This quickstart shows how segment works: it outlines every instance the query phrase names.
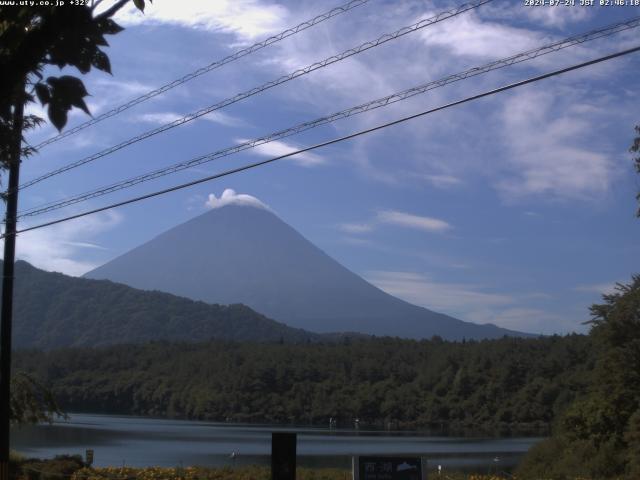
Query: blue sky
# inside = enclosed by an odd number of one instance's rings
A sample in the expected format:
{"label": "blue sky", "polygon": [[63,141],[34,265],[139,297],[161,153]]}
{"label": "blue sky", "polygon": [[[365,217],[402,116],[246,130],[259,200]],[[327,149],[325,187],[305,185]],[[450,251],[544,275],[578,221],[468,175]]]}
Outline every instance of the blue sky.
{"label": "blue sky", "polygon": [[[585,332],[589,306],[617,281],[625,282],[638,270],[640,221],[634,217],[638,181],[628,151],[638,119],[638,54],[474,102],[289,160],[123,208],[20,235],[17,255],[41,268],[80,275],[207,209],[207,201],[227,189],[257,198],[324,251],[383,290],[417,304],[467,320],[538,333]],[[419,84],[640,14],[638,7],[524,7],[521,2],[497,1],[318,71],[25,190],[19,202],[22,210],[238,143]],[[97,114],[171,80],[336,6],[338,2],[249,0],[171,2],[156,0],[143,16],[132,10],[118,16],[127,29],[109,41],[114,76],[93,72],[85,78],[92,112]],[[22,179],[27,180],[171,120],[458,4],[454,2],[373,1],[197,79],[89,129],[47,147],[23,164]],[[24,222],[24,227],[203,176],[349,133],[524,78],[636,45],[639,31],[633,30],[438,89],[399,103],[111,195]],[[29,135],[34,144],[53,135],[53,128],[47,126]],[[71,116],[70,127],[87,119],[81,111]]]}

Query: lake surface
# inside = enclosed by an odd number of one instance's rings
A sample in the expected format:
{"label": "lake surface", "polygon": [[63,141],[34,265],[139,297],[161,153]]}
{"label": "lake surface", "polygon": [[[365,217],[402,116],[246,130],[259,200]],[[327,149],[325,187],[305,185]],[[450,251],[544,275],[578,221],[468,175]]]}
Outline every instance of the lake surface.
{"label": "lake surface", "polygon": [[[133,466],[228,466],[253,464],[268,465],[271,446],[271,432],[280,431],[297,432],[298,465],[309,467],[329,467],[350,468],[352,455],[398,454],[421,455],[427,457],[431,469],[440,464],[443,468],[470,469],[481,472],[508,470],[514,466],[532,445],[542,439],[538,437],[520,437],[506,438],[431,436],[421,432],[356,430],[303,427],[259,426],[104,415],[72,414],[68,421],[58,421],[53,424],[25,427],[12,431],[12,448],[28,456],[47,458],[62,454],[84,454],[85,449],[94,449],[94,466],[122,465]],[[230,458],[231,452],[236,452],[236,459]]]}

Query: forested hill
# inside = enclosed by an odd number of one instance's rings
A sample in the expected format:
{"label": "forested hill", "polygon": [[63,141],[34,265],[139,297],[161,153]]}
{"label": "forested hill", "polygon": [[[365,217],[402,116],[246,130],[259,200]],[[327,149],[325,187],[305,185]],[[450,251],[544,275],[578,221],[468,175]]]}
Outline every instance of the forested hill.
{"label": "forested hill", "polygon": [[507,338],[477,342],[418,341],[383,338],[328,344],[289,345],[285,344],[246,344],[215,342],[196,344],[154,343],[136,346],[123,345],[98,349],[70,349],[48,352],[17,352],[14,366],[34,374],[49,386],[64,409],[75,412],[96,412],[244,422],[326,423],[330,417],[338,418],[341,424],[351,426],[355,417],[364,424],[464,428],[474,429],[504,427],[519,428],[546,425],[584,390],[595,360],[590,336],[572,336],[532,339]]}
{"label": "forested hill", "polygon": [[274,342],[281,340],[288,342],[318,341],[321,336],[275,322],[243,305],[212,305],[160,292],[144,291],[108,281],[83,279],[40,270],[20,260],[16,265],[13,332],[14,348],[31,348],[48,349],[72,346],[93,346],[123,343],[147,342],[151,340],[202,341],[213,339]]}

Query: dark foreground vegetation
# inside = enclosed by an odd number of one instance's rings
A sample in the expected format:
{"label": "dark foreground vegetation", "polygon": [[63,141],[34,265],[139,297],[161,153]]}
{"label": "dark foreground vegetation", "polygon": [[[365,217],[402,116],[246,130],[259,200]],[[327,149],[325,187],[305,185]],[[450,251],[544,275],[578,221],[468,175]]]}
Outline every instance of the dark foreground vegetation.
{"label": "dark foreground vegetation", "polygon": [[574,476],[597,479],[616,478],[640,479],[640,276],[635,276],[631,284],[618,287],[617,293],[604,296],[604,304],[592,306],[593,326],[590,334],[597,357],[595,368],[589,377],[589,383],[586,394],[581,396],[556,419],[553,435],[532,449],[519,469],[532,478],[570,478]]}
{"label": "dark foreground vegetation", "polygon": [[95,349],[66,349],[49,352],[23,351],[16,355],[15,364],[50,386],[57,401],[65,411],[97,412],[242,422],[327,423],[330,417],[338,419],[339,425],[352,425],[356,417],[362,425],[448,429],[494,430],[499,427],[517,430],[548,427],[553,418],[584,392],[594,364],[592,342],[588,336],[573,336],[532,339],[505,338],[498,340],[475,342],[413,341],[387,338],[346,341],[341,344],[264,344],[211,342],[198,344],[155,343],[117,346]]}
{"label": "dark foreground vegetation", "polygon": [[[47,480],[65,479],[69,480],[271,480],[271,472],[269,467],[261,466],[246,466],[234,468],[188,467],[163,468],[157,467],[136,468],[128,467],[114,467],[96,468],[86,467],[79,456],[60,456],[50,460],[39,460],[19,458],[14,458],[12,464],[12,479]],[[295,477],[299,480],[351,480],[352,474],[350,470],[327,468],[303,468],[297,467]],[[456,472],[447,472],[438,477],[435,473],[429,472],[429,478],[435,476],[444,480],[501,480],[507,478],[513,480],[514,476],[465,474]]]}

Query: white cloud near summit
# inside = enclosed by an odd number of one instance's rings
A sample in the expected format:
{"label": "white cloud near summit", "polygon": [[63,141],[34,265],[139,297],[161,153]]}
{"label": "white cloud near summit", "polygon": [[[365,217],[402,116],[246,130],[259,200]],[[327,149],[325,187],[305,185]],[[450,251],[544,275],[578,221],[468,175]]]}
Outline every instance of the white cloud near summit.
{"label": "white cloud near summit", "polygon": [[234,189],[226,188],[219,197],[212,193],[208,195],[208,200],[206,201],[205,206],[211,209],[215,209],[229,205],[238,205],[251,206],[265,209],[269,209],[265,204],[255,197],[247,194],[238,194]]}

